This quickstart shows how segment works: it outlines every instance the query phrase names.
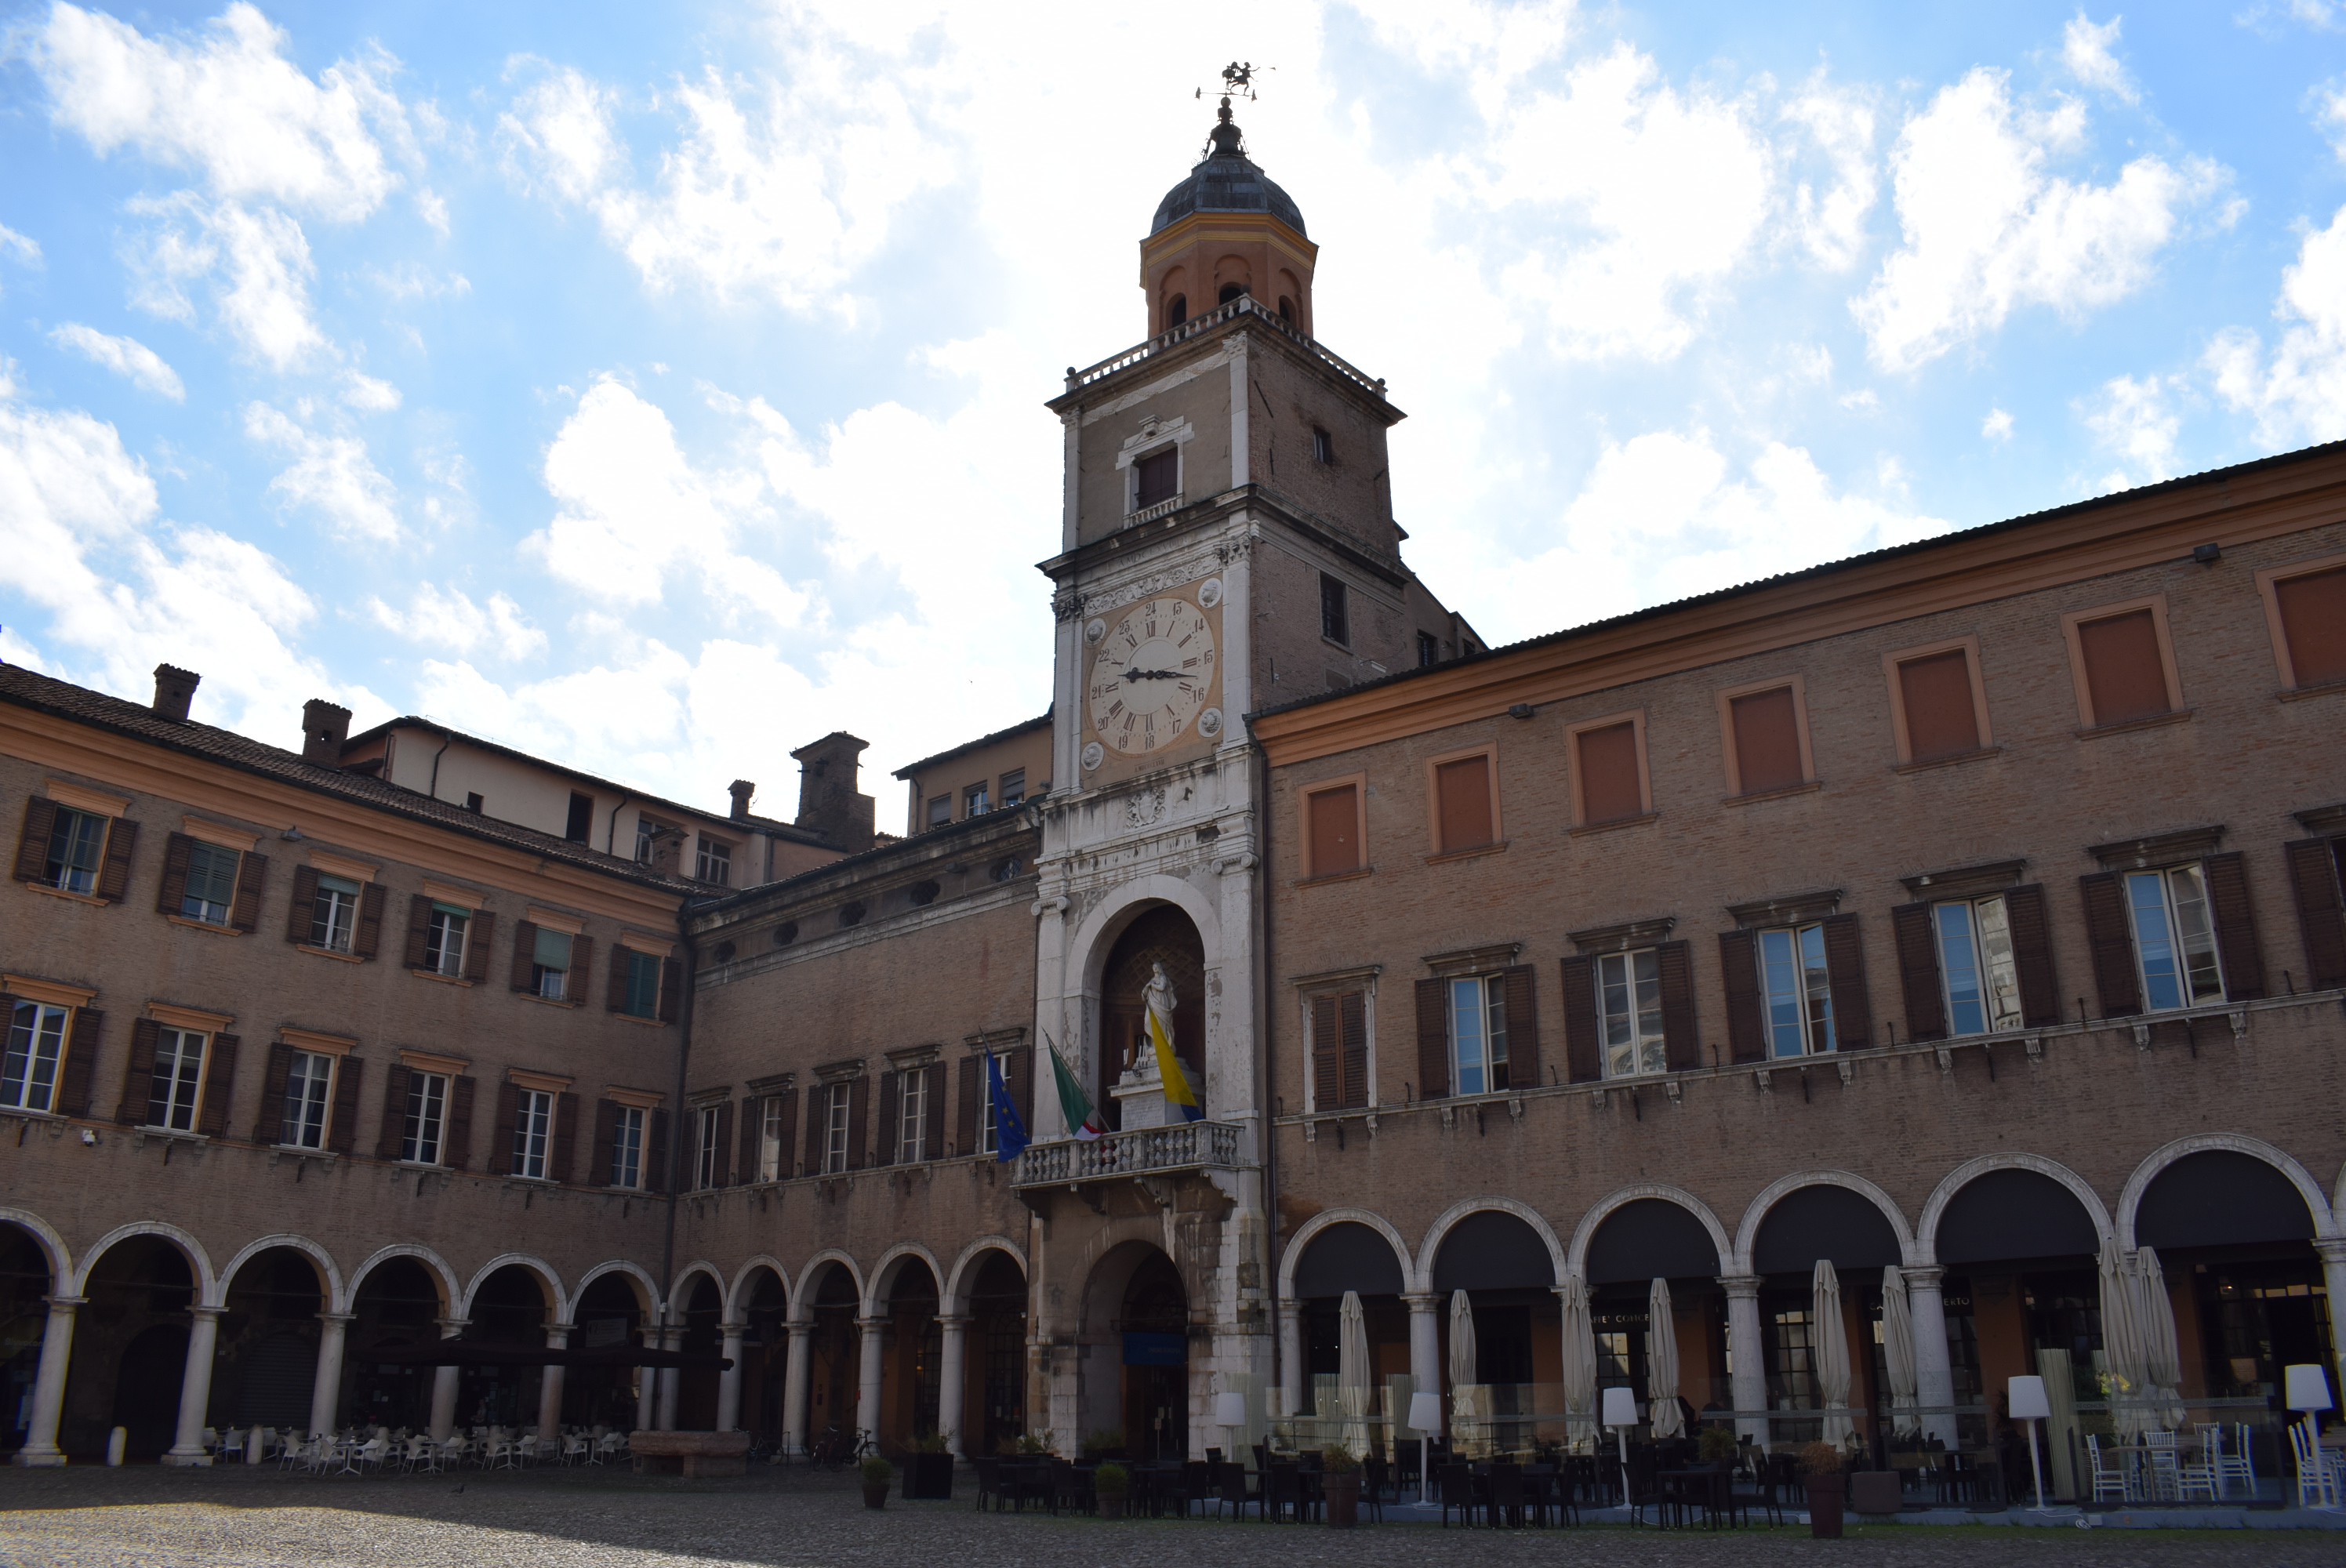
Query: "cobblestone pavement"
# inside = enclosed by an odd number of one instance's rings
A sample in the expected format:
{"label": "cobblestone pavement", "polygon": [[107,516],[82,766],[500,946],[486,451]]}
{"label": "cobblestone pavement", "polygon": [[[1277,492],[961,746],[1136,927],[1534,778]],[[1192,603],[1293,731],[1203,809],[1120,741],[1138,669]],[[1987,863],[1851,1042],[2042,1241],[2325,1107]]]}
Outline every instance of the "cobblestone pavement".
{"label": "cobblestone pavement", "polygon": [[34,1568],[434,1568],[526,1563],[532,1568],[710,1568],[720,1563],[816,1568],[1103,1568],[1137,1562],[1228,1568],[1404,1568],[1578,1564],[1648,1568],[1832,1562],[1906,1568],[1991,1564],[2346,1565],[2346,1534],[2290,1531],[2173,1532],[2054,1529],[1869,1527],[1837,1543],[1810,1541],[1803,1526],[1705,1534],[1604,1527],[1504,1533],[1395,1523],[1341,1534],[1321,1528],[1171,1521],[1124,1522],[975,1512],[964,1503],[904,1502],[892,1497],[883,1513],[864,1510],[849,1477],[772,1472],[739,1481],[688,1482],[600,1471],[323,1480],[259,1471],[72,1469],[54,1471],[0,1471],[0,1563]]}

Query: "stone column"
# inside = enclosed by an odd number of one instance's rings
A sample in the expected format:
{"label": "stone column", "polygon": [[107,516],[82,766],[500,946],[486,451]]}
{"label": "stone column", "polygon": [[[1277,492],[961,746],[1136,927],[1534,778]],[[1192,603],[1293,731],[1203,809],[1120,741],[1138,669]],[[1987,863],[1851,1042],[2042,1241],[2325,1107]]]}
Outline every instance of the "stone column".
{"label": "stone column", "polygon": [[725,1321],[720,1323],[720,1355],[731,1361],[731,1365],[720,1370],[715,1428],[718,1431],[739,1431],[741,1397],[740,1364],[743,1353],[742,1343],[746,1323]]}
{"label": "stone column", "polygon": [[[459,1385],[459,1369],[454,1366],[436,1367],[431,1409],[430,1435],[437,1441],[444,1441],[454,1429]],[[438,1320],[444,1339],[454,1339],[469,1324],[469,1319],[444,1319]]]}
{"label": "stone column", "polygon": [[354,1319],[352,1314],[321,1313],[321,1333],[315,1370],[309,1428],[311,1436],[315,1437],[332,1431],[337,1426],[347,1327]]}
{"label": "stone column", "polygon": [[[656,1431],[657,1416],[657,1402],[659,1375],[656,1369],[649,1367],[638,1367],[638,1392],[636,1429],[641,1431]],[[647,1326],[640,1330],[644,1349],[657,1349],[658,1340],[658,1327]]]}
{"label": "stone column", "polygon": [[184,1366],[175,1444],[162,1458],[163,1464],[177,1466],[209,1466],[212,1460],[202,1449],[201,1438],[209,1400],[217,1341],[218,1321],[225,1308],[199,1306],[191,1308],[193,1319]]}
{"label": "stone column", "polygon": [[[1410,1367],[1415,1392],[1443,1393],[1438,1309],[1441,1298],[1437,1293],[1407,1293],[1402,1298],[1409,1309]],[[1397,1412],[1405,1422],[1407,1411]]]}
{"label": "stone column", "polygon": [[2341,1394],[2346,1394],[2346,1308],[2341,1308],[2341,1302],[2346,1300],[2346,1239],[2320,1239],[2312,1243],[2323,1262],[2328,1298],[2326,1308],[2331,1317],[2331,1338],[2337,1361],[2331,1369],[2334,1381]]}
{"label": "stone column", "polygon": [[1280,1412],[1285,1419],[1293,1420],[1301,1413],[1304,1390],[1306,1386],[1299,1302],[1283,1297],[1276,1304],[1280,1352]]}
{"label": "stone column", "polygon": [[885,1317],[859,1318],[855,1323],[861,1334],[860,1376],[854,1425],[876,1443],[880,1434],[879,1421],[882,1392],[882,1365],[883,1334],[889,1323]]}
{"label": "stone column", "polygon": [[[1948,1406],[1953,1402],[1952,1367],[1942,1293],[1943,1268],[1930,1267],[1904,1268],[1916,1364],[1918,1402],[1922,1407]],[[1921,1417],[1924,1435],[1940,1438],[1951,1451],[1957,1443],[1957,1418],[1949,1413]]]}
{"label": "stone column", "polygon": [[[558,1440],[562,1407],[566,1380],[566,1369],[556,1364],[541,1368],[541,1383],[537,1424],[541,1440]],[[546,1325],[546,1345],[549,1349],[566,1349],[570,1333],[576,1326],[572,1322],[554,1322]]]}
{"label": "stone column", "polygon": [[[1728,1298],[1728,1340],[1731,1364],[1730,1390],[1736,1410],[1759,1411],[1767,1408],[1764,1346],[1758,1299],[1761,1281],[1757,1276],[1719,1277]],[[1770,1440],[1770,1424],[1765,1418],[1743,1417],[1737,1420],[1738,1434],[1765,1445]]]}
{"label": "stone column", "polygon": [[[663,1431],[675,1430],[680,1382],[680,1370],[673,1367],[659,1370],[658,1386],[657,1429]],[[677,1326],[668,1326],[660,1330],[660,1349],[672,1352],[681,1349],[682,1329]]]}
{"label": "stone column", "polygon": [[785,1324],[788,1336],[783,1400],[783,1449],[786,1455],[797,1456],[806,1452],[811,1323],[791,1320]]}
{"label": "stone column", "polygon": [[69,1363],[76,1309],[86,1301],[84,1298],[48,1296],[48,1314],[43,1334],[26,1440],[14,1458],[15,1464],[29,1467],[57,1467],[67,1461],[56,1442]]}
{"label": "stone column", "polygon": [[974,1319],[966,1315],[940,1315],[937,1320],[942,1330],[938,1430],[944,1439],[948,1451],[959,1460],[968,1460],[964,1442],[963,1423],[966,1380],[966,1333]]}

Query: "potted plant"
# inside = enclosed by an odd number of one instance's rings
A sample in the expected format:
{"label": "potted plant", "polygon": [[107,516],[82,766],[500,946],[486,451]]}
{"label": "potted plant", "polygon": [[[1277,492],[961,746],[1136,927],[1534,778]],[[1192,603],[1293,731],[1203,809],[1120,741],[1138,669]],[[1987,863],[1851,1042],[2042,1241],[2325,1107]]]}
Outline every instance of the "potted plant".
{"label": "potted plant", "polygon": [[1813,1538],[1838,1539],[1842,1535],[1845,1502],[1843,1460],[1841,1449],[1831,1443],[1820,1441],[1807,1443],[1800,1451],[1800,1462]]}
{"label": "potted plant", "polygon": [[1094,1473],[1093,1487],[1100,1516],[1107,1518],[1126,1518],[1130,1482],[1130,1472],[1124,1463],[1109,1461],[1099,1464]]}
{"label": "potted plant", "polygon": [[866,1507],[872,1509],[884,1508],[888,1487],[896,1473],[894,1466],[884,1457],[875,1454],[862,1461],[860,1470],[861,1484]]}
{"label": "potted plant", "polygon": [[902,1495],[907,1499],[949,1500],[952,1496],[954,1459],[943,1434],[933,1432],[920,1438],[905,1466]]}
{"label": "potted plant", "polygon": [[1731,1463],[1737,1457],[1738,1442],[1733,1431],[1721,1425],[1711,1424],[1701,1427],[1698,1441],[1698,1458],[1705,1463]]}
{"label": "potted plant", "polygon": [[1358,1458],[1342,1443],[1328,1443],[1321,1449],[1321,1484],[1327,1523],[1331,1528],[1350,1529],[1357,1523],[1357,1509],[1361,1482],[1361,1466]]}
{"label": "potted plant", "polygon": [[1080,1446],[1083,1455],[1095,1461],[1123,1460],[1129,1457],[1125,1451],[1125,1434],[1121,1429],[1100,1429],[1088,1433]]}

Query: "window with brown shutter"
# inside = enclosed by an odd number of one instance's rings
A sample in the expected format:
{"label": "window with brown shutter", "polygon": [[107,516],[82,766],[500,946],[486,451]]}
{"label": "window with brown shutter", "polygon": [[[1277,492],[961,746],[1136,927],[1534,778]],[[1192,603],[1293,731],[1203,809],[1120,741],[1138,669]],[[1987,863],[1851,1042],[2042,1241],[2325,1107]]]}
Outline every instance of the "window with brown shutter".
{"label": "window with brown shutter", "polygon": [[417,893],[411,896],[411,916],[406,940],[404,966],[412,970],[424,970],[428,966],[427,950],[434,901],[429,894]]}
{"label": "window with brown shutter", "polygon": [[2229,1003],[2261,999],[2268,993],[2264,969],[2247,881],[2245,856],[2238,851],[2208,855],[2200,861],[2222,973],[2224,999]]}
{"label": "window with brown shutter", "polygon": [[1333,993],[1311,998],[1311,1042],[1312,1102],[1314,1110],[1331,1110],[1344,1105],[1342,1087],[1341,997]]}
{"label": "window with brown shutter", "polygon": [[1445,854],[1487,846],[1494,841],[1489,754],[1485,753],[1435,763],[1433,770],[1437,835],[1436,852]]}
{"label": "window with brown shutter", "polygon": [[1416,982],[1415,1010],[1418,1041],[1418,1098],[1437,1099],[1449,1096],[1449,1026],[1446,981],[1437,977]]}
{"label": "window with brown shutter", "polygon": [[1506,1056],[1494,1075],[1493,1089],[1520,1089],[1541,1086],[1542,1080],[1533,966],[1516,964],[1502,971],[1506,1007]]}
{"label": "window with brown shutter", "polygon": [[451,1169],[461,1170],[467,1167],[470,1152],[470,1136],[476,1081],[471,1075],[457,1075],[451,1080],[449,1106],[441,1164]]}
{"label": "window with brown shutter", "polygon": [[520,1087],[510,1081],[499,1084],[492,1145],[486,1164],[488,1174],[504,1175],[510,1171],[515,1145],[515,1134],[520,1108]]}
{"label": "window with brown shutter", "polygon": [[831,1085],[817,1084],[809,1088],[804,1135],[803,1174],[812,1176],[824,1174],[828,1120],[831,1102]]}
{"label": "window with brown shutter", "polygon": [[1577,770],[1576,796],[1584,826],[1643,816],[1646,808],[1638,762],[1637,727],[1634,721],[1627,720],[1577,732],[1574,737],[1574,763]]}
{"label": "window with brown shutter", "polygon": [[464,957],[464,978],[475,983],[484,983],[490,974],[496,916],[493,911],[476,909],[472,913],[465,939],[466,946]]}
{"label": "window with brown shutter", "polygon": [[123,818],[114,818],[107,823],[103,863],[96,890],[98,898],[110,901],[118,901],[126,895],[139,824]]}
{"label": "window with brown shutter", "polygon": [[134,1127],[147,1123],[153,1087],[154,1065],[161,1024],[151,1017],[134,1020],[131,1034],[131,1047],[125,1071],[123,1090],[115,1118],[119,1125]]}
{"label": "window with brown shutter", "polygon": [[513,943],[509,970],[509,989],[515,992],[534,993],[537,988],[535,976],[535,953],[537,925],[527,920],[515,921]]}
{"label": "window with brown shutter", "polygon": [[1932,905],[1912,903],[1894,907],[1892,911],[1893,944],[1899,966],[1909,1041],[1923,1044],[1946,1038],[1947,1029]]}
{"label": "window with brown shutter", "polygon": [[669,1168],[669,1113],[664,1108],[654,1108],[649,1113],[644,1187],[648,1191],[665,1193],[674,1190],[673,1174]]}
{"label": "window with brown shutter", "polygon": [[1829,983],[1831,994],[1837,1050],[1862,1050],[1874,1044],[1868,982],[1862,960],[1862,939],[1856,914],[1836,913],[1822,920]]}
{"label": "window with brown shutter", "polygon": [[1603,1077],[1603,1043],[1599,1023],[1595,958],[1585,954],[1565,957],[1561,962],[1567,1081],[1575,1083],[1596,1082]]}
{"label": "window with brown shutter", "polygon": [[2103,1018],[2132,1017],[2142,1013],[2140,984],[2121,875],[2114,872],[2097,872],[2080,877],[2089,947]]}
{"label": "window with brown shutter", "polygon": [[1740,1064],[1764,1061],[1767,1056],[1765,1020],[1761,1002],[1755,933],[1745,929],[1719,933],[1723,989],[1731,1061]]}
{"label": "window with brown shutter", "polygon": [[1794,689],[1789,685],[1729,698],[1729,708],[1736,771],[1735,794],[1750,795],[1795,787],[1807,781],[1800,741],[1799,717]]}
{"label": "window with brown shutter", "polygon": [[978,1055],[964,1057],[958,1065],[954,1149],[954,1155],[965,1156],[978,1152],[978,1132],[981,1125],[980,1100],[986,1089],[983,1061]]}
{"label": "window with brown shutter", "polygon": [[1896,670],[1907,761],[1924,761],[1970,754],[1982,748],[1969,650],[1959,647],[1897,662]]}
{"label": "window with brown shutter", "polygon": [[554,1134],[547,1173],[549,1179],[562,1183],[574,1181],[578,1096],[576,1093],[566,1091],[556,1095]]}
{"label": "window with brown shutter", "polygon": [[892,1069],[880,1074],[880,1118],[878,1127],[876,1164],[883,1166],[895,1163],[897,1152],[899,1074]]}
{"label": "window with brown shutter", "polygon": [[2319,837],[2286,844],[2307,967],[2308,985],[2314,990],[2346,986],[2346,889],[2341,889],[2341,871],[2346,871],[2346,860],[2341,859],[2341,847],[2346,840]]}
{"label": "window with brown shutter", "polygon": [[296,866],[291,901],[289,904],[286,937],[288,943],[309,946],[312,941],[312,929],[316,915],[315,906],[320,888],[320,873],[314,866],[304,864]]}
{"label": "window with brown shutter", "polygon": [[1672,1072],[1692,1071],[1703,1065],[1696,1013],[1691,968],[1691,947],[1686,940],[1663,942],[1656,947],[1659,974],[1667,1066]]}
{"label": "window with brown shutter", "polygon": [[2157,624],[2152,609],[2145,607],[2109,616],[2076,622],[2075,632],[2094,728],[2105,727],[2167,714],[2172,708]]}
{"label": "window with brown shutter", "polygon": [[36,882],[47,881],[48,858],[58,809],[55,801],[41,796],[27,797],[13,880]]}
{"label": "window with brown shutter", "polygon": [[158,891],[157,911],[168,916],[180,916],[192,857],[197,840],[186,834],[175,832],[168,835],[166,853]]}
{"label": "window with brown shutter", "polygon": [[661,961],[658,1016],[661,1023],[676,1023],[681,990],[682,963],[670,957]]}
{"label": "window with brown shutter", "polygon": [[244,851],[240,856],[235,891],[229,922],[233,929],[249,933],[258,930],[260,901],[265,889],[268,858],[254,851]]}
{"label": "window with brown shutter", "polygon": [[760,1156],[761,1134],[768,1096],[745,1095],[741,1102],[739,1132],[740,1138],[735,1171],[737,1185],[757,1185],[762,1178]]}
{"label": "window with brown shutter", "polygon": [[933,1064],[922,1070],[927,1074],[924,1099],[925,1134],[924,1157],[931,1160],[942,1158],[944,1147],[945,1102],[944,1092],[944,1070],[942,1064]]}
{"label": "window with brown shutter", "polygon": [[712,1185],[719,1187],[733,1185],[734,1176],[729,1165],[735,1106],[729,1099],[719,1106],[714,1145],[715,1154]]}
{"label": "window with brown shutter", "polygon": [[591,969],[595,943],[590,935],[577,934],[571,938],[569,968],[565,977],[564,998],[583,1006],[590,995]]}
{"label": "window with brown shutter", "polygon": [[414,1070],[403,1064],[394,1063],[387,1069],[375,1157],[380,1160],[396,1162],[403,1155],[410,1084]]}
{"label": "window with brown shutter", "polygon": [[2062,1023],[2064,1014],[2057,975],[2055,966],[2047,906],[2042,885],[2028,884],[2007,889],[2004,896],[2019,989],[2024,1028],[2051,1027]]}
{"label": "window with brown shutter", "polygon": [[362,959],[373,959],[379,952],[386,895],[384,888],[380,883],[369,882],[362,888],[359,916],[352,941],[352,952]]}
{"label": "window with brown shutter", "polygon": [[589,1172],[588,1186],[614,1186],[622,1151],[617,1146],[621,1106],[617,1102],[599,1097],[596,1104],[593,1156],[597,1166]]}
{"label": "window with brown shutter", "polygon": [[870,1077],[869,1074],[857,1076],[852,1083],[849,1102],[847,1166],[850,1170],[859,1170],[866,1167],[867,1135],[869,1117]]}
{"label": "window with brown shutter", "polygon": [[281,1141],[284,1119],[284,1107],[296,1048],[288,1043],[280,1041],[271,1044],[269,1062],[265,1071],[260,1102],[251,1138],[255,1144],[274,1145]]}
{"label": "window with brown shutter", "polygon": [[222,1033],[212,1036],[209,1061],[206,1067],[203,1102],[196,1130],[207,1136],[217,1137],[225,1135],[232,1101],[235,1069],[240,1047],[240,1036]]}
{"label": "window with brown shutter", "polygon": [[1313,790],[1305,796],[1308,819],[1308,859],[1304,875],[1309,879],[1347,874],[1362,868],[1362,860],[1359,840],[1360,791],[1357,784],[1349,784]]}
{"label": "window with brown shutter", "polygon": [[337,1063],[334,1074],[333,1101],[326,1146],[336,1153],[348,1154],[354,1150],[357,1135],[359,1098],[366,1064],[354,1056],[344,1054]]}
{"label": "window with brown shutter", "polygon": [[1178,445],[1169,445],[1160,451],[1141,458],[1133,465],[1137,472],[1135,510],[1144,510],[1178,494]]}
{"label": "window with brown shutter", "polygon": [[2289,660],[2290,685],[2294,687],[2309,687],[2346,680],[2346,565],[2273,581],[2271,591]]}
{"label": "window with brown shutter", "polygon": [[1030,1129],[1033,1125],[1033,1093],[1035,1068],[1034,1052],[1023,1049],[1009,1054],[1003,1058],[1005,1086],[1019,1114],[1021,1125]]}
{"label": "window with brown shutter", "polygon": [[84,1007],[76,1009],[68,1033],[66,1058],[60,1070],[55,1107],[58,1115],[72,1117],[86,1117],[89,1113],[96,1061],[98,1054],[105,1015],[104,1011]]}

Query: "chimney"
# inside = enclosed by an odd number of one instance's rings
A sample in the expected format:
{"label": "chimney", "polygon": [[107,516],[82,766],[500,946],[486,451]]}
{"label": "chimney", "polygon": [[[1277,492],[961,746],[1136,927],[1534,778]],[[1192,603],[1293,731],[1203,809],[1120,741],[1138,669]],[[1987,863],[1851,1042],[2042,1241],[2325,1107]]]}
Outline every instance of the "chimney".
{"label": "chimney", "polygon": [[656,828],[650,838],[648,868],[662,876],[678,877],[681,875],[682,852],[688,835],[679,828],[660,826]]}
{"label": "chimney", "polygon": [[729,788],[732,801],[730,816],[734,820],[744,820],[750,815],[750,807],[756,789],[755,782],[737,779]]}
{"label": "chimney", "polygon": [[170,720],[182,722],[189,721],[192,697],[201,680],[201,675],[166,664],[158,664],[154,671],[156,684],[152,708],[158,716]]}
{"label": "chimney", "polygon": [[795,825],[820,832],[831,845],[852,854],[870,848],[875,840],[875,805],[872,797],[857,792],[859,757],[869,742],[843,732],[834,732],[790,754],[802,768],[801,799]]}
{"label": "chimney", "polygon": [[322,699],[312,699],[305,703],[302,755],[305,761],[331,768],[339,768],[343,745],[348,736],[352,716],[351,709]]}

